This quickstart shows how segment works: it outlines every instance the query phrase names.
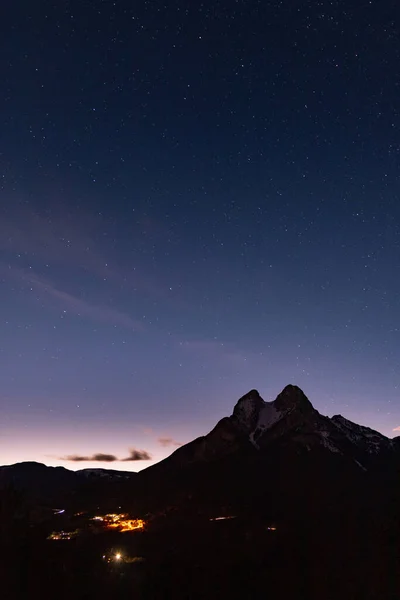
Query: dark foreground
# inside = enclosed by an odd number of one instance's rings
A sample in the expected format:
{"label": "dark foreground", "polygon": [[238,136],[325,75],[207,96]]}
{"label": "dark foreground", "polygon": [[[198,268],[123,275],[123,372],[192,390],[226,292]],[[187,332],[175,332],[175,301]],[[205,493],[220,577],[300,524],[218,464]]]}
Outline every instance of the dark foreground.
{"label": "dark foreground", "polygon": [[[339,600],[392,600],[400,598],[400,551],[396,531],[370,523],[357,524],[356,514],[335,522],[307,517],[305,521],[270,523],[264,519],[245,517],[221,521],[177,519],[152,526],[142,532],[104,534],[78,537],[72,540],[55,542],[44,539],[42,532],[34,528],[23,535],[16,534],[1,542],[1,597],[5,600],[35,598],[46,599],[161,599],[270,598],[274,599]],[[114,557],[121,554],[120,561]]]}

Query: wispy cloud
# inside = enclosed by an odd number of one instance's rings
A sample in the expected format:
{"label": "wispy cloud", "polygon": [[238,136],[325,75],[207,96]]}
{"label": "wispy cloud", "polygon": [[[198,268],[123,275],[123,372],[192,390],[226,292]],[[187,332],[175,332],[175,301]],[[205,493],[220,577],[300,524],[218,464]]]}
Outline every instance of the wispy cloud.
{"label": "wispy cloud", "polygon": [[27,255],[31,261],[39,260],[47,263],[67,266],[72,265],[77,265],[103,276],[107,271],[106,262],[98,251],[94,239],[95,228],[99,225],[94,217],[86,218],[81,215],[77,218],[66,211],[57,214],[53,211],[51,216],[40,214],[26,208],[18,210],[13,216],[1,214],[0,225],[0,249],[22,259]]}
{"label": "wispy cloud", "polygon": [[175,440],[171,437],[160,437],[159,439],[158,437],[158,442],[161,446],[166,447],[176,446],[177,447],[182,445],[183,444]]}
{"label": "wispy cloud", "polygon": [[60,460],[74,462],[105,462],[109,463],[118,461],[119,459],[115,455],[102,453],[97,453],[91,456],[79,455],[69,455],[64,457],[60,457]]}
{"label": "wispy cloud", "polygon": [[392,430],[395,432],[398,432],[396,431],[400,432],[400,426],[397,427]]}
{"label": "wispy cloud", "polygon": [[151,460],[152,456],[146,451],[144,450],[139,450],[131,447],[129,456],[126,457],[122,459],[119,459],[123,462],[149,460]]}
{"label": "wispy cloud", "polygon": [[[82,212],[74,214],[64,206],[57,211],[52,207],[51,214],[35,212],[26,207],[16,209],[11,215],[0,208],[0,246],[5,260],[14,265],[36,267],[44,264],[51,268],[62,268],[75,273],[85,271],[102,283],[107,282],[124,288],[126,292],[134,294],[139,292],[155,297],[167,299],[171,296],[169,288],[144,273],[137,264],[122,264],[116,260],[115,247],[115,233],[111,224],[101,214],[89,215]],[[131,239],[143,244],[143,236],[147,243],[149,229],[159,232],[155,224],[147,219],[143,222],[138,217],[135,231],[131,231]]]}
{"label": "wispy cloud", "polygon": [[124,327],[135,331],[144,329],[143,324],[130,316],[111,307],[95,305],[81,298],[64,291],[60,290],[49,284],[36,279],[32,283],[36,286],[41,288],[43,292],[57,301],[61,307],[65,310],[78,316],[86,316],[93,320]]}
{"label": "wispy cloud", "polygon": [[123,327],[135,331],[143,331],[144,327],[143,323],[127,314],[116,309],[108,306],[94,304],[86,299],[59,289],[49,280],[37,275],[31,270],[26,270],[15,267],[0,265],[2,274],[7,274],[15,279],[30,285],[43,302],[51,303],[61,311],[78,316],[87,317],[95,321],[101,322]]}
{"label": "wispy cloud", "polygon": [[142,430],[143,433],[147,435],[153,436],[157,434],[156,433],[153,428],[147,427],[143,427]]}
{"label": "wispy cloud", "polygon": [[218,359],[220,361],[236,367],[246,364],[248,356],[236,348],[233,344],[225,342],[221,340],[193,339],[192,340],[180,341],[178,345],[181,349],[191,353],[209,357],[214,360]]}
{"label": "wispy cloud", "polygon": [[165,448],[172,447],[178,447],[182,445],[182,443],[174,439],[173,437],[165,435],[160,435],[153,429],[145,426],[142,430],[144,434],[148,435],[152,437],[156,437],[158,444]]}

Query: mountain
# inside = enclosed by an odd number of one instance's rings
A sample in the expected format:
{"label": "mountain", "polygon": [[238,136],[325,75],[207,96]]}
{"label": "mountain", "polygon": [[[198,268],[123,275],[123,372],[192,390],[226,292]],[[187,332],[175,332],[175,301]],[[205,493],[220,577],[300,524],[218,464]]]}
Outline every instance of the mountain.
{"label": "mountain", "polygon": [[179,448],[164,460],[138,473],[137,505],[152,510],[160,509],[165,506],[196,513],[200,510],[214,512],[223,507],[239,512],[266,512],[275,516],[287,514],[300,518],[306,514],[333,512],[346,513],[357,508],[366,514],[375,505],[388,501],[384,495],[390,486],[396,485],[394,475],[400,465],[400,445],[398,438],[392,440],[373,430],[353,423],[340,415],[329,418],[320,414],[299,387],[288,384],[272,403],[264,401],[256,390],[252,390],[236,402],[232,415],[221,419],[209,433]]}
{"label": "mountain", "polygon": [[[116,597],[116,584],[126,581],[127,597],[136,589],[138,598],[212,598],[224,596],[232,598],[307,598],[385,600],[398,598],[400,518],[400,436],[392,440],[373,430],[352,422],[340,415],[329,418],[319,413],[298,386],[287,386],[273,402],[265,402],[254,389],[238,400],[231,415],[220,420],[209,433],[179,448],[163,461],[136,474],[124,473],[107,469],[85,469],[75,472],[33,463],[23,463],[0,468],[0,484],[17,484],[29,492],[31,499],[46,499],[46,508],[62,507],[69,514],[94,509],[111,513],[117,509],[149,520],[146,535],[116,534],[116,547],[132,544],[132,553],[145,558],[138,571],[111,569],[109,586],[99,563],[103,544],[110,545],[100,536],[81,536],[79,543],[60,548],[26,541],[37,532],[25,525],[35,520],[25,518],[24,496],[11,487],[6,493],[0,493],[0,542],[5,546],[3,572],[11,575],[11,588],[22,578],[32,590],[32,574],[37,575],[36,587],[41,598],[47,581],[52,585],[48,598],[54,598],[54,589],[84,597]],[[30,574],[20,577],[25,564]],[[56,522],[63,519],[46,510]],[[138,591],[145,582],[144,594]]]}
{"label": "mountain", "polygon": [[77,506],[80,498],[97,504],[99,499],[129,501],[136,512],[159,511],[167,506],[182,510],[215,510],[219,507],[229,506],[239,510],[269,510],[275,513],[309,511],[345,506],[349,501],[359,502],[366,507],[366,502],[381,501],[381,497],[389,485],[393,487],[400,462],[400,437],[392,440],[371,429],[352,422],[340,415],[330,418],[322,415],[316,410],[300,388],[288,384],[272,403],[264,401],[257,390],[252,390],[237,401],[231,415],[220,420],[209,433],[179,448],[166,459],[136,474],[108,469],[84,469],[75,473],[61,467],[53,468],[35,463],[24,463],[0,468],[0,488],[11,482],[25,490],[34,498],[54,502],[73,497]]}
{"label": "mountain", "polygon": [[[0,492],[7,490],[17,490],[24,494],[25,502],[29,504],[54,505],[67,505],[73,503],[79,505],[80,498],[87,502],[88,498],[105,495],[106,497],[119,491],[120,486],[128,482],[132,482],[137,474],[132,472],[127,472],[105,469],[84,469],[76,471],[72,471],[62,467],[51,467],[35,462],[24,462],[0,467]],[[92,504],[98,504],[97,500]]]}
{"label": "mountain", "polygon": [[273,402],[267,402],[262,399],[257,390],[252,390],[238,400],[230,417],[223,418],[210,433],[195,440],[179,448],[169,457],[142,472],[142,476],[167,468],[182,468],[186,466],[220,459],[225,456],[241,452],[249,452],[253,449],[264,455],[278,446],[300,452],[318,450],[323,450],[340,455],[352,461],[361,469],[365,470],[383,458],[394,456],[398,452],[400,436],[392,440],[369,428],[358,425],[337,414],[331,418],[321,415],[312,405],[301,389],[293,385],[287,385]]}
{"label": "mountain", "polygon": [[46,495],[61,494],[69,491],[78,485],[79,479],[75,472],[71,471],[62,467],[49,467],[43,464],[35,462],[24,462],[5,466],[0,467],[0,490],[11,485],[26,492],[30,495],[42,494]]}
{"label": "mountain", "polygon": [[133,479],[136,474],[135,472],[114,470],[113,469],[95,468],[87,468],[76,471],[77,477],[84,477],[88,479],[94,480],[98,479],[112,481],[129,480]]}

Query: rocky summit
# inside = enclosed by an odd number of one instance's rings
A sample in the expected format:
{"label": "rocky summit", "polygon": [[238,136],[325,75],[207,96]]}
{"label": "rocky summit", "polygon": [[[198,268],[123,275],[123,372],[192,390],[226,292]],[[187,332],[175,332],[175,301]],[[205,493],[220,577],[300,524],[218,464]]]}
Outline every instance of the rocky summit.
{"label": "rocky summit", "polygon": [[398,453],[398,443],[373,430],[350,421],[339,415],[330,418],[319,413],[301,389],[294,385],[287,385],[274,401],[265,402],[257,390],[253,389],[238,400],[231,416],[221,419],[211,432],[176,450],[173,454],[157,465],[145,470],[150,473],[168,468],[182,468],[194,463],[214,461],[228,455],[240,455],[252,449],[263,456],[280,448],[290,449],[298,453],[315,451],[338,455],[354,464],[358,469],[365,470],[375,465],[381,460],[393,459]]}

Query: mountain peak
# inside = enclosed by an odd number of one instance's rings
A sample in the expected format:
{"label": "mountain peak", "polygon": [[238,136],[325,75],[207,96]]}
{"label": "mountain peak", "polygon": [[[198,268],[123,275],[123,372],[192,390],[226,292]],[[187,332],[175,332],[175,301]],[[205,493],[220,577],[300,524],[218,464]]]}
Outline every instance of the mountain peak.
{"label": "mountain peak", "polygon": [[258,391],[253,389],[239,399],[234,408],[233,413],[233,417],[239,424],[243,428],[248,431],[251,431],[256,425],[260,411],[265,404]]}
{"label": "mountain peak", "polygon": [[291,384],[286,386],[280,394],[279,394],[274,402],[276,409],[286,412],[286,411],[296,409],[302,412],[309,412],[312,410],[314,410],[312,405],[302,390],[297,386]]}
{"label": "mountain peak", "polygon": [[294,411],[304,415],[309,414],[314,410],[311,403],[300,388],[294,385],[287,385],[273,402],[265,402],[261,397],[257,390],[253,389],[239,399],[234,408],[233,417],[241,429],[249,433],[255,430],[261,421],[270,424],[277,422],[283,415],[288,414]]}
{"label": "mountain peak", "polygon": [[350,421],[340,414],[337,414],[332,416],[332,420],[335,421],[346,422],[350,422]]}

